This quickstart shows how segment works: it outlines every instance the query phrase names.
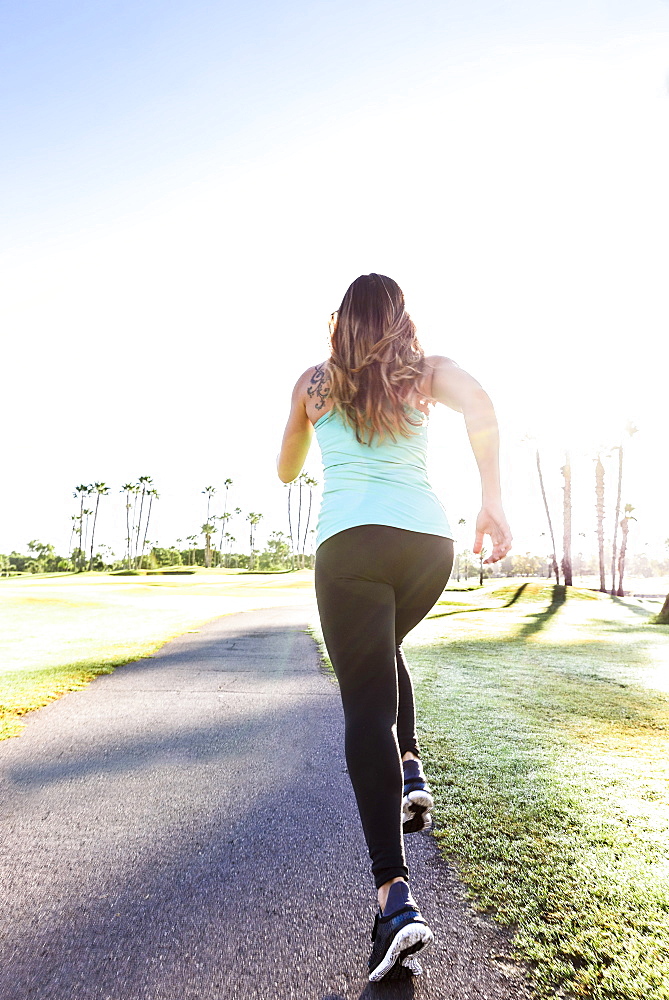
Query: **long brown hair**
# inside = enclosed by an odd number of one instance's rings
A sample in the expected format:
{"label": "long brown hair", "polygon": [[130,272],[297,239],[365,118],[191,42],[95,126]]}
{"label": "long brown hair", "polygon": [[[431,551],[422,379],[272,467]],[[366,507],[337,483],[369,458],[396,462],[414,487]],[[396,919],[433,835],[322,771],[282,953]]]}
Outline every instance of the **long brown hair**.
{"label": "long brown hair", "polygon": [[347,289],[338,312],[332,314],[330,325],[331,355],[327,363],[329,394],[334,406],[355,431],[358,441],[369,444],[376,436],[380,442],[388,436],[395,440],[398,433],[407,437],[412,434],[412,428],[421,425],[407,412],[406,403],[425,369],[424,352],[417,338],[415,325],[406,310],[403,292],[395,281],[383,275],[372,273],[357,278]]}

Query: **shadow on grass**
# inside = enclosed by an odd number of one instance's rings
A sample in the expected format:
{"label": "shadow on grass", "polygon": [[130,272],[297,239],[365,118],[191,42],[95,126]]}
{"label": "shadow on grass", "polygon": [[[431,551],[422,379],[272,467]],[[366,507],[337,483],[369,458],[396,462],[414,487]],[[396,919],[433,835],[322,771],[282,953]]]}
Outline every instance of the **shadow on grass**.
{"label": "shadow on grass", "polygon": [[647,619],[653,616],[656,613],[650,609],[645,609],[629,603],[623,599],[613,596],[615,597],[611,597],[612,602],[619,606],[623,607],[627,610],[631,611],[638,616]]}
{"label": "shadow on grass", "polygon": [[[520,585],[511,596],[509,600],[504,604],[497,607],[492,607],[489,605],[470,607],[460,607],[455,610],[433,614],[427,616],[430,620],[455,615],[474,612],[497,611],[503,611],[509,608],[522,598],[525,591],[528,586],[527,582]],[[449,602],[439,602],[443,604]],[[554,590],[559,588],[553,588]]]}
{"label": "shadow on grass", "polygon": [[522,596],[528,585],[529,584],[525,583],[520,585],[507,603],[502,607],[508,608],[515,604]]}
{"label": "shadow on grass", "polygon": [[[553,617],[565,603],[567,599],[567,593],[565,585],[553,585],[552,590],[551,602],[548,607],[543,611],[526,616],[533,621],[530,621],[521,627],[513,637],[522,640],[526,639],[530,636],[544,629],[550,622]],[[517,600],[520,595],[517,594],[514,600]]]}

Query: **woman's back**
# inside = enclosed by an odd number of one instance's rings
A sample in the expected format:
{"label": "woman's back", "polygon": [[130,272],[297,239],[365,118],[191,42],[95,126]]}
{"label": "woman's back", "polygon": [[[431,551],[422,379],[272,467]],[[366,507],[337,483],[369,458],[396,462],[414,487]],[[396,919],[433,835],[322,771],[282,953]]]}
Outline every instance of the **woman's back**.
{"label": "woman's back", "polygon": [[382,439],[375,437],[368,444],[359,440],[355,430],[336,409],[323,407],[314,425],[322,456],[325,481],[317,534],[317,546],[339,531],[365,524],[379,524],[452,538],[446,514],[430,485],[427,474],[427,415],[417,408],[406,406],[405,411],[410,423],[408,433]]}

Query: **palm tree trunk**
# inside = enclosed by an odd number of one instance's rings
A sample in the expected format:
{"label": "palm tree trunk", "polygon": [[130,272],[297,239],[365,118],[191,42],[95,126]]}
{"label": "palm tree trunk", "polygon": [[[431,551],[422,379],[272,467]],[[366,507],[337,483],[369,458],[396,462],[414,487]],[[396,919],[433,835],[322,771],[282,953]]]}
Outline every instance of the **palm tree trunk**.
{"label": "palm tree trunk", "polygon": [[129,555],[131,566],[134,564],[136,556],[136,546],[132,543],[136,535],[137,496],[137,492],[133,488],[132,518],[131,519],[130,546]]}
{"label": "palm tree trunk", "polygon": [[89,520],[90,511],[86,508],[84,512],[86,516],[86,520],[84,536],[84,545],[81,556],[82,562],[82,570],[85,569],[86,563],[86,559],[85,554],[87,547]]}
{"label": "palm tree trunk", "polygon": [[293,483],[291,482],[288,488],[288,501],[287,505],[288,509],[288,520],[289,532],[291,547],[291,569],[295,569],[294,562],[294,537],[291,514],[292,508],[292,489]]}
{"label": "palm tree trunk", "polygon": [[136,527],[135,553],[136,563],[136,568],[139,568],[139,561],[142,561],[140,555],[139,560],[137,555],[139,550],[139,540],[141,529],[143,506],[144,498],[146,490],[146,486],[143,486],[140,501],[140,505],[139,516]]}
{"label": "palm tree trunk", "polygon": [[604,467],[598,454],[596,466],[596,507],[598,548],[600,577],[600,591],[605,593],[606,589],[604,559],[604,530],[603,526],[604,518]]}
{"label": "palm tree trunk", "polygon": [[226,521],[225,511],[223,516],[219,517],[220,525],[220,530],[219,555],[219,566],[223,567],[223,553],[224,537]]}
{"label": "palm tree trunk", "polygon": [[563,528],[563,558],[562,565],[564,576],[566,586],[572,586],[572,566],[571,551],[572,517],[571,472],[570,455],[566,453],[565,460],[565,464],[562,470],[564,481]]}
{"label": "palm tree trunk", "polygon": [[304,556],[306,547],[308,531],[310,520],[312,507],[313,489],[311,485],[309,487],[309,502],[304,533],[302,550]]}
{"label": "palm tree trunk", "polygon": [[617,544],[617,533],[620,514],[621,498],[623,467],[623,446],[618,446],[619,457],[617,498],[614,519],[614,529],[612,547],[612,581],[611,596],[615,595],[622,586],[619,578],[618,588],[616,588],[616,566]]}
{"label": "palm tree trunk", "polygon": [[100,498],[100,493],[98,492],[96,500],[91,537],[91,546],[90,550],[89,571],[92,571],[93,557],[94,541],[99,502]]}
{"label": "palm tree trunk", "polygon": [[84,501],[83,492],[81,495],[79,528],[79,551],[77,561],[77,567],[80,572],[83,568],[82,555],[83,550],[82,546],[83,530],[83,519]]}
{"label": "palm tree trunk", "polygon": [[657,616],[656,623],[663,624],[669,624],[669,593],[665,600],[663,607]]}
{"label": "palm tree trunk", "polygon": [[560,586],[559,570],[556,555],[556,549],[553,529],[543,479],[540,460],[539,450],[537,448],[536,455],[536,460],[541,490],[548,522],[552,546],[552,550],[553,570],[555,574],[557,586]]}
{"label": "palm tree trunk", "polygon": [[140,569],[144,553],[148,531],[150,517],[153,497],[154,496],[150,495],[144,534],[143,539],[141,552],[140,559]]}
{"label": "palm tree trunk", "polygon": [[302,496],[302,483],[300,479],[298,482],[298,509],[297,532],[297,544],[298,562],[298,566],[301,566],[300,555],[300,536],[301,518]]}
{"label": "palm tree trunk", "polygon": [[626,553],[628,533],[629,529],[628,518],[624,517],[620,523],[622,533],[621,546],[618,564],[618,583],[617,596],[624,596],[623,583],[624,568]]}
{"label": "palm tree trunk", "polygon": [[126,555],[127,569],[130,570],[131,566],[131,539],[130,516],[130,493],[126,491],[126,526],[127,530],[126,547]]}
{"label": "palm tree trunk", "polygon": [[69,557],[71,558],[72,555],[73,541],[76,531],[76,527],[74,523],[72,525],[70,538],[69,543]]}

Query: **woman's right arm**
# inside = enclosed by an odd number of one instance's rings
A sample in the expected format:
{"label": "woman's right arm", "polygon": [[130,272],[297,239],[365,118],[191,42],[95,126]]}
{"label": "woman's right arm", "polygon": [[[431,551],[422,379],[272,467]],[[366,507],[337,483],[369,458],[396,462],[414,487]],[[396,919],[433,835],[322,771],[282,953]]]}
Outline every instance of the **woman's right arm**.
{"label": "woman's right arm", "polygon": [[428,360],[433,370],[431,395],[438,401],[463,414],[470,442],[480,473],[482,492],[482,506],[477,518],[473,552],[477,554],[481,551],[484,535],[489,535],[493,545],[492,553],[484,562],[489,563],[498,561],[506,555],[511,548],[512,536],[502,507],[499,462],[499,436],[497,420],[490,397],[475,379],[451,360],[444,357],[433,357]]}
{"label": "woman's right arm", "polygon": [[294,480],[300,473],[306,459],[313,436],[313,427],[306,414],[305,401],[308,385],[315,369],[311,368],[304,372],[295,385],[292,395],[290,411],[284,433],[280,451],[277,460],[277,470],[280,480],[286,484]]}

